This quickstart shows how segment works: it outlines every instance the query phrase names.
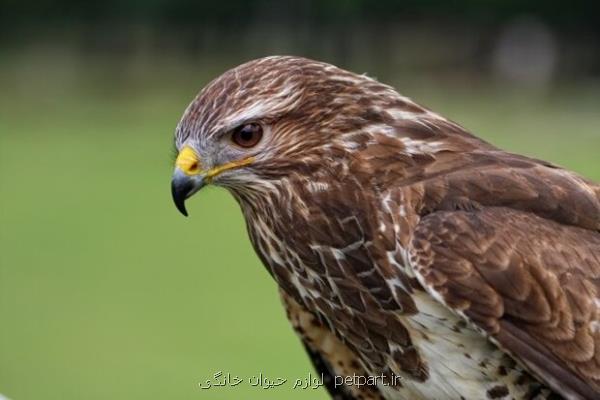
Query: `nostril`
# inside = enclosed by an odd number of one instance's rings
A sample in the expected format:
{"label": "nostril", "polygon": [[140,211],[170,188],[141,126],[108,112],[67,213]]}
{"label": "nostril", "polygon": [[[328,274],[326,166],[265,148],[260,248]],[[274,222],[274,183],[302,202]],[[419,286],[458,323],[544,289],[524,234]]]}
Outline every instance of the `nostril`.
{"label": "nostril", "polygon": [[177,168],[178,168],[186,174],[189,175],[193,175],[198,174],[202,167],[202,164],[199,159],[195,152],[189,147],[185,146],[178,155],[175,163]]}

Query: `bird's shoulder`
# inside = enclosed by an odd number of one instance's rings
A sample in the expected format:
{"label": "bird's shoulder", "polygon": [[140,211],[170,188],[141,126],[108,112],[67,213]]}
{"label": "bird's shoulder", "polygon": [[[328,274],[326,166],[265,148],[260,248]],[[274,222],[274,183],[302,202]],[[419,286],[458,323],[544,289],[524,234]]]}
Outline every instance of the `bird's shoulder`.
{"label": "bird's shoulder", "polygon": [[560,223],[600,232],[600,185],[586,179],[573,172],[547,162],[498,150],[478,150],[466,154],[450,156],[446,161],[442,155],[433,163],[424,170],[423,174],[409,183],[422,191],[422,208],[418,211],[422,215],[441,210],[448,211],[479,207],[505,207],[526,212]]}
{"label": "bird's shoulder", "polygon": [[[564,168],[545,161],[504,151],[475,136],[459,125],[423,108],[419,113],[402,113],[398,118],[387,124],[371,126],[365,132],[344,137],[344,145],[353,149],[348,157],[345,175],[335,171],[331,175],[344,178],[336,181],[359,181],[364,191],[385,195],[400,190],[411,190],[423,199],[415,211],[421,215],[438,210],[458,209],[477,205],[510,207],[532,213],[562,223],[600,231],[600,185]],[[335,154],[335,145],[330,150]]]}

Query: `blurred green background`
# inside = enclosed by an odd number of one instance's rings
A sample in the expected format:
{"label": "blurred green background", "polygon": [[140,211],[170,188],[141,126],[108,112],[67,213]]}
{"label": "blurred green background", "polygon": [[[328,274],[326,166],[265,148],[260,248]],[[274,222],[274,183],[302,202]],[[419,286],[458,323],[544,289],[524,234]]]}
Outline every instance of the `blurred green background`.
{"label": "blurred green background", "polygon": [[[276,287],[250,248],[240,210],[226,191],[209,188],[189,202],[190,218],[180,216],[171,203],[169,187],[172,164],[172,133],[181,113],[200,88],[224,70],[252,58],[270,54],[296,54],[321,59],[393,84],[399,91],[457,121],[500,147],[556,162],[595,180],[600,180],[600,73],[597,14],[584,3],[574,2],[565,10],[546,3],[524,7],[517,2],[447,2],[335,1],[293,3],[252,2],[128,1],[88,5],[76,1],[2,2],[0,22],[0,393],[13,400],[118,399],[282,399],[326,399],[324,390],[292,390],[294,380],[306,378],[312,370],[280,307]],[[258,375],[289,380],[279,388],[260,389],[244,383],[236,387],[201,390],[198,386],[219,370],[246,379]]]}

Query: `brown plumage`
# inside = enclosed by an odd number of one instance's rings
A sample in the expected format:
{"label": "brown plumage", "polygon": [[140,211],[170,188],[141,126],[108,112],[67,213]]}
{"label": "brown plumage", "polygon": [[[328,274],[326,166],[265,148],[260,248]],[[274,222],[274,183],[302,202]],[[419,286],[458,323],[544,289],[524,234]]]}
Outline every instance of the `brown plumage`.
{"label": "brown plumage", "polygon": [[[178,157],[172,192],[177,206],[185,212],[183,201],[207,182],[227,187],[240,204],[254,249],[280,287],[288,315],[318,369],[328,377],[333,398],[408,399],[548,398],[554,395],[572,399],[600,399],[600,186],[550,163],[504,152],[466,132],[463,128],[402,96],[388,86],[327,64],[295,57],[270,57],[243,64],[211,82],[188,107],[176,131]],[[332,379],[353,375],[367,377],[382,375],[386,379],[366,385],[332,385]]]}

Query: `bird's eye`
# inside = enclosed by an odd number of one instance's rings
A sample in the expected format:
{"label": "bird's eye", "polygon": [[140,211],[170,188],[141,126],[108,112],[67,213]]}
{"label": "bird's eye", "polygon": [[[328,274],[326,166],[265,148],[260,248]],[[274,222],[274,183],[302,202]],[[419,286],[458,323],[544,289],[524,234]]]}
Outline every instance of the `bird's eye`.
{"label": "bird's eye", "polygon": [[263,134],[263,130],[260,124],[254,123],[249,123],[240,126],[233,131],[231,138],[232,141],[237,145],[244,148],[249,148],[253,147],[258,144],[261,139]]}

